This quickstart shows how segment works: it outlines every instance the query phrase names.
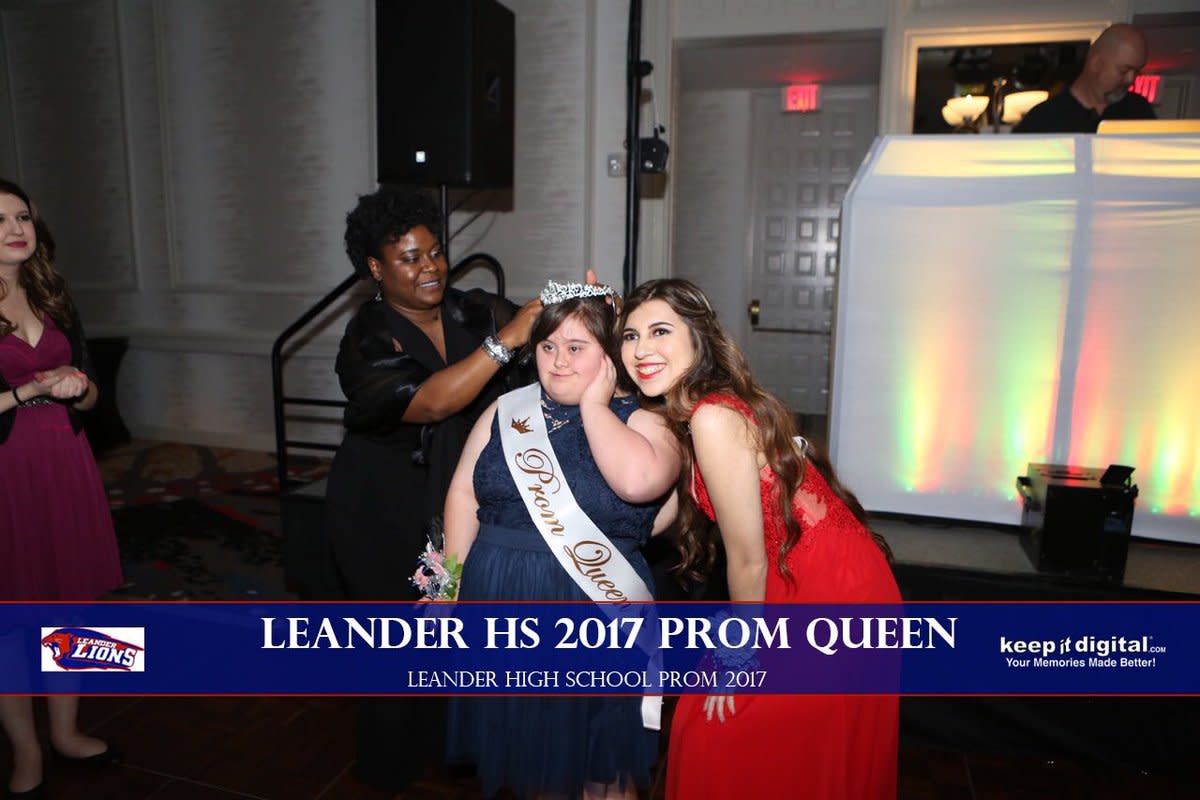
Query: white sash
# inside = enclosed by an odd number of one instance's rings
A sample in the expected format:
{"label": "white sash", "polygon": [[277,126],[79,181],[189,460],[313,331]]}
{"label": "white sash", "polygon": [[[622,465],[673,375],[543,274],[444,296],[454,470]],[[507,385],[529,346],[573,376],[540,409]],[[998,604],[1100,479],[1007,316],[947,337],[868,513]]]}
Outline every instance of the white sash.
{"label": "white sash", "polygon": [[[579,506],[570,488],[550,442],[541,405],[541,386],[535,383],[504,395],[498,400],[497,419],[506,464],[535,526],[562,567],[590,599],[601,604],[604,612],[614,617],[620,610],[613,605],[653,600],[653,594],[629,562]],[[654,730],[660,729],[661,697],[644,696],[642,706],[643,725]]]}

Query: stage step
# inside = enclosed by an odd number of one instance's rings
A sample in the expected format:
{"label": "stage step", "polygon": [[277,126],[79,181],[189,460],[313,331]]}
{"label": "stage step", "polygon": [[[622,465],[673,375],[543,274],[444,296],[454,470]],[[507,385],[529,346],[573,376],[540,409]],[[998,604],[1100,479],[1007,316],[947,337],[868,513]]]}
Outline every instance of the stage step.
{"label": "stage step", "polygon": [[284,538],[284,567],[286,588],[306,600],[332,600],[345,598],[324,530],[325,502],[327,479],[322,479],[287,492],[281,497],[282,527]]}

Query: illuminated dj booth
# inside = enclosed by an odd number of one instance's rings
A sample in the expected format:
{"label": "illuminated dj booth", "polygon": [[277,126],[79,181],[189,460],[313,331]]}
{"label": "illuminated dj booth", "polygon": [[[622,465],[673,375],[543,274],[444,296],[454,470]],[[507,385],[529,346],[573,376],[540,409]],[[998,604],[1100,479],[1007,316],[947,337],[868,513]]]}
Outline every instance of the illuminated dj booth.
{"label": "illuminated dj booth", "polygon": [[870,511],[1016,525],[1022,520],[1022,501],[1015,482],[1034,463],[1104,468],[1111,464],[1129,465],[1139,489],[1132,534],[1138,536],[1200,544],[1200,133],[1032,136],[1006,135],[889,136],[876,140],[844,201],[835,335],[830,442],[836,468]]}

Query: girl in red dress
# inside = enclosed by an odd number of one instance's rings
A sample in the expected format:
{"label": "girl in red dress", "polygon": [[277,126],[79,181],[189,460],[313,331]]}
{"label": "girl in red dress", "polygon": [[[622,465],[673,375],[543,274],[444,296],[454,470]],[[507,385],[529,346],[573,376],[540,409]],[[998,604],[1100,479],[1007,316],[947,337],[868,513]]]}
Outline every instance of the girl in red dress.
{"label": "girl in red dress", "polygon": [[[886,545],[868,530],[860,503],[837,479],[826,457],[808,445],[795,443],[795,420],[787,408],[753,381],[742,352],[721,327],[704,293],[686,280],[647,281],[626,299],[621,321],[623,367],[647,404],[664,414],[684,449],[680,496],[692,499],[680,507],[682,570],[700,576],[713,564],[716,543],[705,538],[699,512],[717,524],[726,555],[729,591],[732,601],[811,603],[899,603],[901,598],[889,566]],[[898,698],[894,695],[807,695],[707,696],[682,696],[674,713],[669,742],[667,797],[679,800],[707,797],[790,798],[869,800],[896,797]]]}

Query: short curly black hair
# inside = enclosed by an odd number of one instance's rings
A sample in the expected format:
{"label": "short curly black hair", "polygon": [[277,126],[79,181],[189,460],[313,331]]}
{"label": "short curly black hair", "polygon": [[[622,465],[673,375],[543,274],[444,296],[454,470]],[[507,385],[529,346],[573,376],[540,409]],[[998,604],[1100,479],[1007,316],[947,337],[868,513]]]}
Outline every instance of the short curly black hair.
{"label": "short curly black hair", "polygon": [[399,238],[415,227],[424,225],[439,242],[442,238],[441,214],[439,207],[427,193],[418,190],[386,186],[373,193],[360,196],[357,205],[346,217],[345,247],[355,272],[361,277],[370,278],[367,257],[380,257],[382,246]]}

